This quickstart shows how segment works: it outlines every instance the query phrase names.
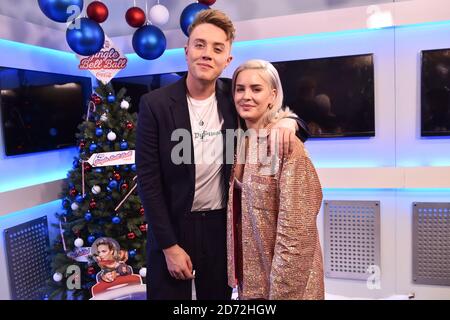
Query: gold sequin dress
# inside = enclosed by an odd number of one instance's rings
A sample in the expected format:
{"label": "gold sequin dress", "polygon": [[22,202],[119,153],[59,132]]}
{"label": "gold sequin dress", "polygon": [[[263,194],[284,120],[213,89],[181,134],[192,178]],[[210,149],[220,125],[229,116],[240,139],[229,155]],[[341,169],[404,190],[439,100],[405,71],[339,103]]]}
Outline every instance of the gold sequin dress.
{"label": "gold sequin dress", "polygon": [[324,299],[323,261],[316,222],[322,199],[322,190],[316,171],[301,142],[296,140],[293,153],[283,160],[277,159],[268,164],[263,165],[257,161],[248,161],[258,154],[258,144],[261,148],[261,143],[250,143],[245,163],[244,172],[239,189],[234,181],[234,165],[231,176],[227,220],[228,278],[228,282],[231,287],[238,285],[239,299]]}

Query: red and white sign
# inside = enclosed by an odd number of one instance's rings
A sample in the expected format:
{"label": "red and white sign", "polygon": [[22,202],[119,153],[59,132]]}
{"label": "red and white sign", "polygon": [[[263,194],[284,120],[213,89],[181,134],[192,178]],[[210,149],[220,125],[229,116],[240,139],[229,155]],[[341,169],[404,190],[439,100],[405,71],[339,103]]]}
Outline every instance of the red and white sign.
{"label": "red and white sign", "polygon": [[127,150],[125,151],[120,151],[110,152],[98,153],[92,154],[87,162],[93,167],[97,167],[117,165],[135,164],[135,150]]}
{"label": "red and white sign", "polygon": [[77,55],[78,59],[80,60],[79,69],[84,70],[88,70],[100,81],[104,84],[107,84],[118,72],[126,67],[128,60],[107,36],[105,34],[105,42],[103,48],[97,53],[91,56],[85,56]]}

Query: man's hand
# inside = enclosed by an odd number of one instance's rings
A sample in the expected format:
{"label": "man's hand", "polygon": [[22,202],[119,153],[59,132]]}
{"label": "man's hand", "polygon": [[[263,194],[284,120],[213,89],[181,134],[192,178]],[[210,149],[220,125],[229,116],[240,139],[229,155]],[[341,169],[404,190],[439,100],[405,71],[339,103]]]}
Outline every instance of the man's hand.
{"label": "man's hand", "polygon": [[297,127],[297,123],[294,119],[288,118],[283,118],[276,123],[270,130],[269,135],[269,142],[270,140],[269,149],[269,153],[271,149],[276,150],[275,143],[277,143],[278,151],[280,159],[287,156],[293,151],[293,144],[296,138],[297,140],[296,133]]}
{"label": "man's hand", "polygon": [[165,257],[168,270],[171,276],[176,279],[181,280],[187,280],[195,278],[192,273],[193,268],[191,260],[189,256],[179,245],[174,245],[170,247],[163,250]]}

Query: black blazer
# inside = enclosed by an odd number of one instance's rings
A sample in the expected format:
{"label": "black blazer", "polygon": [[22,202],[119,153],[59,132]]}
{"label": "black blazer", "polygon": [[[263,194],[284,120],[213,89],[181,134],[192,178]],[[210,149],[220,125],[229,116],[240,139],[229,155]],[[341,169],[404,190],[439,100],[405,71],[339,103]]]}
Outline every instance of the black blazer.
{"label": "black blazer", "polygon": [[[195,171],[192,136],[189,114],[186,96],[186,76],[173,84],[148,93],[141,97],[138,118],[136,148],[136,157],[138,190],[149,226],[149,233],[150,249],[165,249],[179,242],[183,214],[189,214],[193,203],[195,188]],[[230,88],[232,82],[228,79],[218,79],[216,83],[216,96],[219,110],[224,121],[222,130],[237,128],[237,114],[233,103]],[[186,129],[190,132],[191,160],[189,164],[174,164],[171,159],[172,148],[177,145],[180,141],[170,141],[173,130],[181,128]],[[224,164],[223,169],[223,176],[224,190],[228,190],[228,185],[231,169],[231,164]]]}

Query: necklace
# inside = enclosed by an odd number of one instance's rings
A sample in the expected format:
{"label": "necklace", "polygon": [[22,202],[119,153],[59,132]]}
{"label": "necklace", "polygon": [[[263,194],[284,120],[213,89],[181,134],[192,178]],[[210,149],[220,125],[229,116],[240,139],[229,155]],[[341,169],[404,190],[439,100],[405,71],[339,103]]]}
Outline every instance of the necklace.
{"label": "necklace", "polygon": [[205,125],[205,121],[204,123],[203,119],[208,112],[212,107],[214,103],[215,99],[213,98],[212,98],[210,103],[201,117],[198,115],[192,102],[191,98],[189,94],[187,94],[187,98],[191,107],[191,109],[198,121],[199,126],[203,127]]}

